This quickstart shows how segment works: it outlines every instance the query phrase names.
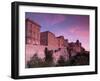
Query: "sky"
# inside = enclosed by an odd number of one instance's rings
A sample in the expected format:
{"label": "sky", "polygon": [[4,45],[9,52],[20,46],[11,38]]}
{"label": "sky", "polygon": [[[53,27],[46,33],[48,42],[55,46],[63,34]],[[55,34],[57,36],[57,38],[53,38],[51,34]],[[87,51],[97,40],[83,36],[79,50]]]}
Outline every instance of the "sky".
{"label": "sky", "polygon": [[58,14],[44,13],[40,13],[26,12],[25,14],[25,18],[27,18],[37,23],[41,26],[41,32],[45,31],[49,31],[55,34],[55,36],[59,36],[63,35],[66,40],[67,38],[69,42],[76,42],[74,41],[79,40],[82,44],[83,47],[88,51],[89,51],[89,15],[82,15],[66,14]]}

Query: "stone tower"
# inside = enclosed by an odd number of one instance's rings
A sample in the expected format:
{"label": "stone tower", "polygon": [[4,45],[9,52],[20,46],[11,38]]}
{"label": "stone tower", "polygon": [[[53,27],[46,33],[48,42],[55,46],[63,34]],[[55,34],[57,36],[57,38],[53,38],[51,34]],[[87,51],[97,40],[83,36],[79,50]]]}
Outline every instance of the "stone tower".
{"label": "stone tower", "polygon": [[40,44],[40,27],[42,27],[35,22],[30,20],[31,19],[27,19],[25,20],[26,24],[25,26],[26,28],[25,32],[26,36],[25,34],[26,38],[26,44],[31,44],[35,45],[36,43],[36,45]]}

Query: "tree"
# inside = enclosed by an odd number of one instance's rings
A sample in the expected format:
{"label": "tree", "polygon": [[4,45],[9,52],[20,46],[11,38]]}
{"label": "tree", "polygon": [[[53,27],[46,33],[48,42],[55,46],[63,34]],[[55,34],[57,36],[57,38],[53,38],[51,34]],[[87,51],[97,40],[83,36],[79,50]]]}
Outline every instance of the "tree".
{"label": "tree", "polygon": [[48,66],[53,66],[53,51],[52,50],[48,50],[48,48],[45,48],[44,52],[45,54],[45,65]]}
{"label": "tree", "polygon": [[65,65],[65,60],[63,56],[61,55],[58,61],[58,66],[62,66]]}
{"label": "tree", "polygon": [[27,62],[27,66],[28,68],[39,67],[44,66],[42,65],[43,61],[42,63],[42,59],[39,58],[37,54],[34,54],[32,58],[31,57],[30,61]]}
{"label": "tree", "polygon": [[47,50],[49,49],[45,48],[45,61],[49,62],[47,61],[53,61],[53,57],[52,54],[53,56],[53,51],[51,50]]}

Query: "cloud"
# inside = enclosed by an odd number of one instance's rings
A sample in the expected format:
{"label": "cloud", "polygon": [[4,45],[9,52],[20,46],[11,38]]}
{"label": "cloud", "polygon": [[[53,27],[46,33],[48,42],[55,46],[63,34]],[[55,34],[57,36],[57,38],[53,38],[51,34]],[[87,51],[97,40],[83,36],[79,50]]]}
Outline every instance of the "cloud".
{"label": "cloud", "polygon": [[89,37],[89,30],[84,29],[84,27],[74,26],[75,27],[71,27],[68,31],[70,31],[68,32],[75,35],[79,35],[79,36],[87,38],[85,37]]}
{"label": "cloud", "polygon": [[83,28],[85,27],[73,26],[75,27],[71,27],[68,31],[69,32],[71,37],[74,39],[79,39],[81,41],[83,48],[84,46],[86,50],[89,50],[89,30],[85,29]]}
{"label": "cloud", "polygon": [[45,18],[44,18],[46,23],[52,25],[54,25],[62,22],[66,19],[64,15],[56,15],[52,14],[54,15],[51,14],[50,15],[46,15]]}

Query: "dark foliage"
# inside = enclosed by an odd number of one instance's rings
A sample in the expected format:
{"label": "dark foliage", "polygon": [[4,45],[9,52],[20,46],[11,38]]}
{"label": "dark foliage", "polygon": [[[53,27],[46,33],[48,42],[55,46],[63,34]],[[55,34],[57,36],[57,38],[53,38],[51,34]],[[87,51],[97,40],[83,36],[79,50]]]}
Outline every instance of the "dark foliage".
{"label": "dark foliage", "polygon": [[31,57],[30,61],[27,62],[27,67],[29,68],[42,67],[50,67],[54,66],[53,61],[53,56],[52,58],[53,52],[52,50],[48,50],[46,47],[44,53],[45,53],[45,57],[44,60],[38,57],[37,54],[34,54],[32,58]]}
{"label": "dark foliage", "polygon": [[89,54],[84,52],[85,53],[78,53],[76,56],[72,57],[71,62],[72,65],[89,65]]}
{"label": "dark foliage", "polygon": [[65,62],[64,57],[61,56],[58,61],[58,65],[55,66],[70,66],[83,65],[89,65],[89,52],[84,52],[82,53],[77,53],[77,55],[70,57],[70,59],[66,61]]}
{"label": "dark foliage", "polygon": [[58,65],[56,66],[64,66],[65,64],[65,60],[63,56],[60,56],[59,60],[58,61]]}
{"label": "dark foliage", "polygon": [[70,56],[69,60],[65,60],[64,56],[61,55],[58,60],[57,64],[54,64],[53,59],[53,51],[52,50],[48,50],[46,47],[44,53],[45,53],[45,57],[46,58],[42,59],[37,56],[37,54],[33,54],[35,55],[30,59],[31,60],[27,62],[27,67],[29,68],[42,67],[48,67],[61,66],[71,66],[84,65],[89,65],[89,52],[85,51],[78,53],[74,56]]}
{"label": "dark foliage", "polygon": [[48,50],[46,47],[44,52],[45,54],[45,62],[52,62],[53,60],[53,56],[52,58],[53,52],[52,50]]}
{"label": "dark foliage", "polygon": [[41,67],[43,64],[42,58],[41,60],[37,55],[38,54],[34,54],[32,58],[31,57],[30,61],[27,62],[27,66],[28,68],[37,67]]}

